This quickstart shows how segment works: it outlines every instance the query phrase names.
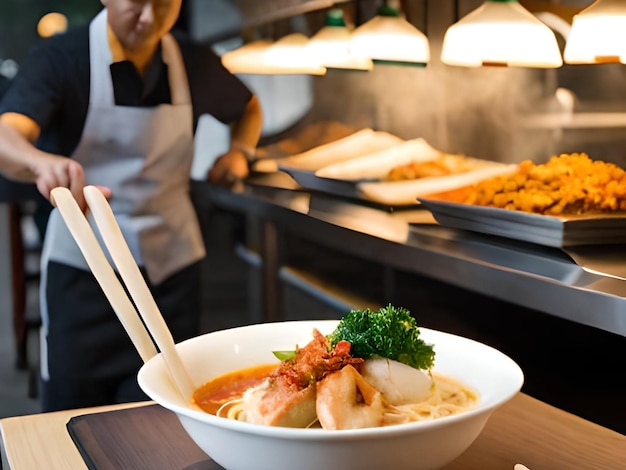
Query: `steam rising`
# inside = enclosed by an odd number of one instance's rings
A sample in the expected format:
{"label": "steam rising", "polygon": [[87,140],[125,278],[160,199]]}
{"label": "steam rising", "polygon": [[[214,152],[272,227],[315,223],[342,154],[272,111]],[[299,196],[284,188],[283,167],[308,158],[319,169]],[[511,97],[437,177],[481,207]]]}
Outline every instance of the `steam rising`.
{"label": "steam rising", "polygon": [[515,68],[499,68],[489,67],[473,69],[432,64],[425,68],[394,66],[379,66],[369,73],[361,73],[330,71],[325,77],[316,78],[315,98],[318,110],[328,114],[319,117],[326,119],[334,119],[357,126],[366,126],[390,132],[406,139],[423,137],[432,145],[445,151],[510,163],[515,163],[524,159],[545,160],[551,155],[554,136],[551,132],[534,131],[531,138],[521,124],[521,120],[525,113],[541,111],[547,101],[542,95],[546,71]]}

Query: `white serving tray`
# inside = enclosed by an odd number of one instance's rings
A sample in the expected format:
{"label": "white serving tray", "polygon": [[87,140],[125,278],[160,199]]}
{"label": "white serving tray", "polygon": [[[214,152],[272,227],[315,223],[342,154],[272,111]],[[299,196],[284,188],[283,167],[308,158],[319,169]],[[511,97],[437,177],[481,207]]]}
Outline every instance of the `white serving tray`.
{"label": "white serving tray", "polygon": [[281,167],[314,172],[326,166],[340,162],[346,161],[372,153],[384,150],[400,144],[404,142],[402,138],[383,131],[376,131],[366,128],[340,139],[314,148],[296,155],[281,159],[278,163]]}
{"label": "white serving tray", "polygon": [[417,161],[426,161],[435,159],[443,153],[431,146],[422,138],[408,140],[380,151],[371,151],[360,157],[327,165],[318,169],[315,173],[317,177],[351,180],[376,179],[381,180],[395,167]]}
{"label": "white serving tray", "polygon": [[443,176],[421,178],[413,180],[393,181],[363,181],[357,183],[357,189],[363,198],[385,205],[400,206],[418,204],[417,198],[455,190],[477,183],[482,180],[500,175],[511,173],[516,170],[518,166],[514,164],[506,164],[482,160],[481,164],[474,170],[463,173]]}
{"label": "white serving tray", "polygon": [[[303,188],[359,199],[390,207],[411,206],[418,205],[417,197],[455,190],[493,176],[509,173],[515,170],[518,166],[462,156],[474,169],[465,173],[400,181],[385,181],[386,174],[395,167],[413,162],[423,162],[436,159],[446,153],[433,147],[424,138],[419,138],[398,142],[396,137],[366,129],[344,139],[340,142],[328,144],[299,155],[282,160],[279,164],[279,169],[287,173]],[[358,148],[351,147],[356,144]]]}

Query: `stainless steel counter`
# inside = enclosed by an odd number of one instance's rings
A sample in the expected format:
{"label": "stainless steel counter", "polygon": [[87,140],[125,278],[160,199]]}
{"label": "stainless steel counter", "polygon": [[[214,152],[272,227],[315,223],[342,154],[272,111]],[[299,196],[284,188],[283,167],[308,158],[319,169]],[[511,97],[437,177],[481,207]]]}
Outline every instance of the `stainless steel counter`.
{"label": "stainless steel counter", "polygon": [[626,337],[626,281],[588,272],[579,267],[563,250],[498,237],[450,229],[437,225],[427,211],[419,209],[393,211],[327,195],[303,191],[285,174],[256,176],[233,190],[206,186],[205,194],[216,207],[244,214],[262,225],[262,240],[259,249],[263,260],[264,296],[263,314],[265,320],[275,320],[281,311],[274,294],[278,281],[280,241],[276,234],[284,228],[316,243],[393,268],[425,276],[511,303]]}

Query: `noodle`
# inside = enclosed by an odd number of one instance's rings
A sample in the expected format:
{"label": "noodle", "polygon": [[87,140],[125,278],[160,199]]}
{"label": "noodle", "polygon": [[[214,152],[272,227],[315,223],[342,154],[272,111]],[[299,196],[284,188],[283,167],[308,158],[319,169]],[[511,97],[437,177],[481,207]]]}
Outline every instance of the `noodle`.
{"label": "noodle", "polygon": [[471,409],[476,406],[479,397],[476,393],[457,381],[442,374],[433,372],[432,374],[433,380],[432,393],[427,400],[419,403],[394,406],[388,405],[385,414],[385,420],[383,425],[399,424],[417,421],[430,420],[460,413]]}
{"label": "noodle", "polygon": [[235,420],[239,420],[246,421],[243,415],[244,409],[244,402],[243,398],[240,398],[228,401],[218,408],[215,414],[217,416]]}

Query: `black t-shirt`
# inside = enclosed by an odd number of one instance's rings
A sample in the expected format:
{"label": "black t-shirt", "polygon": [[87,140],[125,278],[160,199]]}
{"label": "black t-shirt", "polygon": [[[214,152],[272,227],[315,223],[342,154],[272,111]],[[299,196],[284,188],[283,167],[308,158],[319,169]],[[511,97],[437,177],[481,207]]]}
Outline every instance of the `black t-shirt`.
{"label": "black t-shirt", "polygon": [[[44,40],[34,47],[0,102],[0,113],[14,112],[26,115],[38,123],[42,131],[37,146],[43,150],[62,155],[70,156],[80,141],[88,110],[90,87],[89,26],[84,26]],[[194,116],[194,130],[200,115],[208,113],[226,125],[240,118],[251,96],[250,90],[237,78],[224,68],[219,57],[210,48],[194,43],[182,34],[173,33],[179,44],[187,72]],[[116,105],[153,106],[170,101],[167,67],[161,60],[156,60],[143,81],[129,61],[111,64],[111,71]]]}

